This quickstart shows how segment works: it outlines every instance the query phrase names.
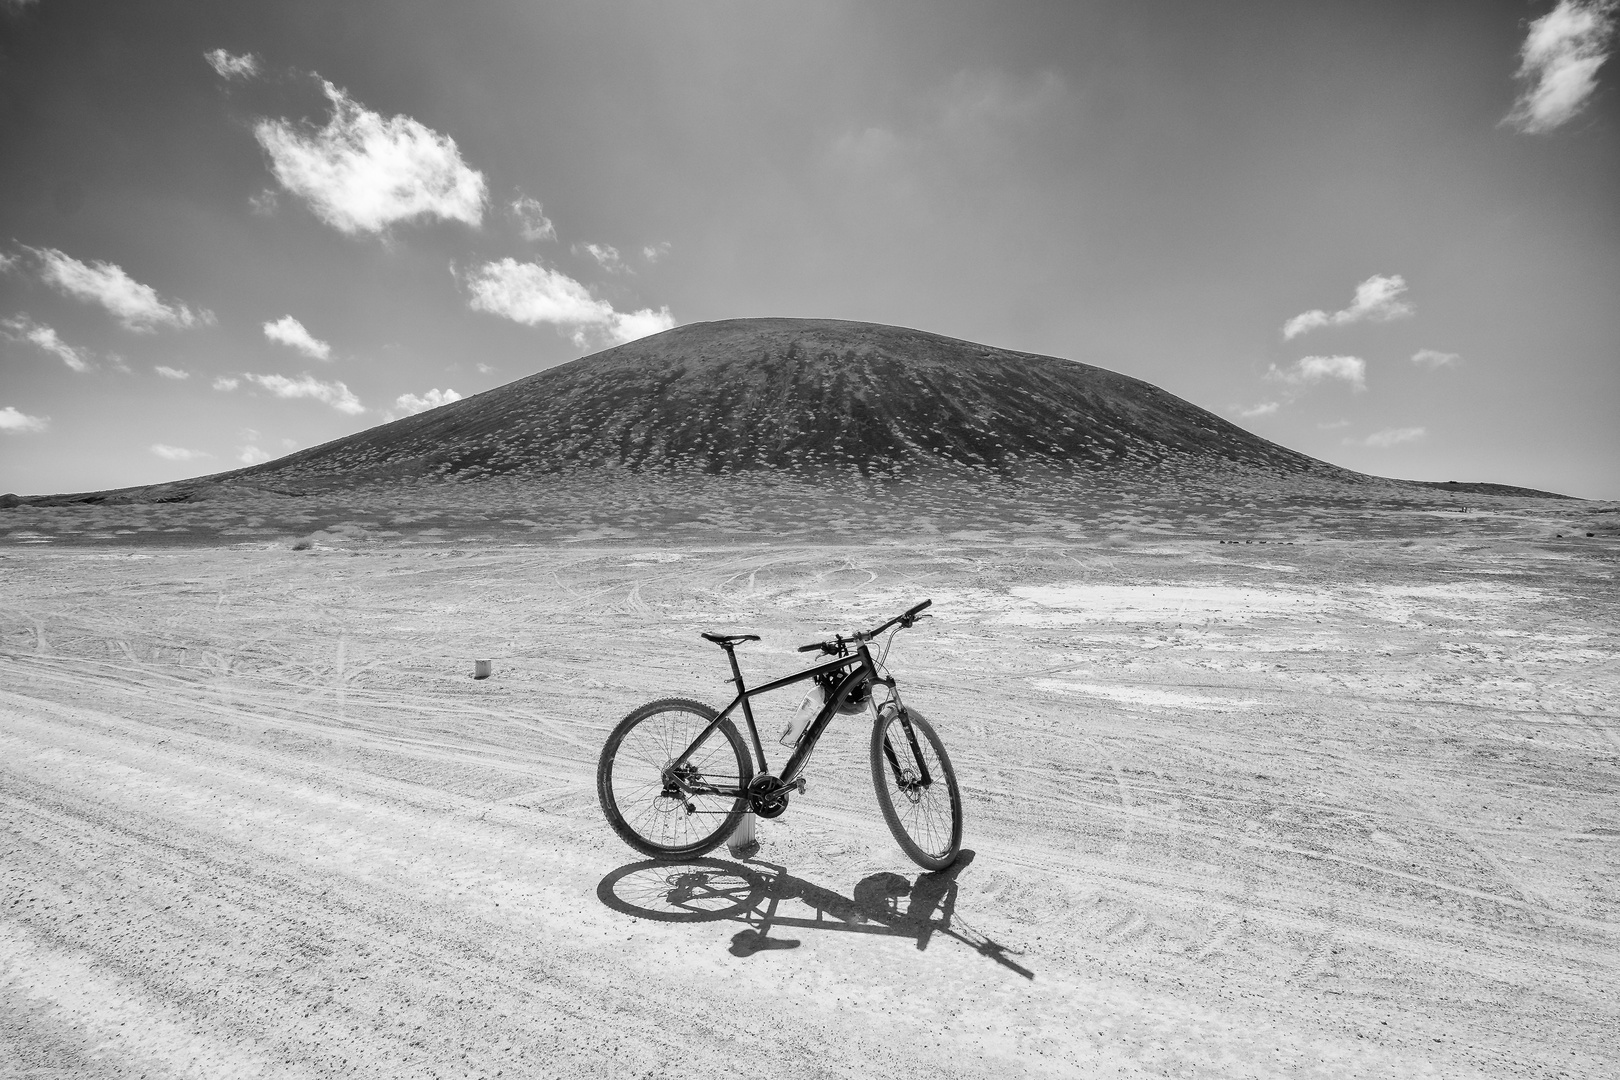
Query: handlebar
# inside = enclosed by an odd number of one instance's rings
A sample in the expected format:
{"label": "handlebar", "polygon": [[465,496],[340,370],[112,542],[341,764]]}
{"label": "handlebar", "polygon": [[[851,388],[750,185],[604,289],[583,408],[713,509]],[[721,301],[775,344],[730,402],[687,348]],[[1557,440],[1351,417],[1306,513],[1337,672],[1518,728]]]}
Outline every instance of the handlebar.
{"label": "handlebar", "polygon": [[932,605],[931,599],[926,599],[918,604],[874,629],[869,631],[855,633],[847,637],[838,635],[830,641],[818,642],[799,647],[796,651],[803,652],[820,651],[829,655],[841,655],[845,653],[847,643],[861,643],[872,640],[896,624],[903,628],[911,628],[921,612]]}

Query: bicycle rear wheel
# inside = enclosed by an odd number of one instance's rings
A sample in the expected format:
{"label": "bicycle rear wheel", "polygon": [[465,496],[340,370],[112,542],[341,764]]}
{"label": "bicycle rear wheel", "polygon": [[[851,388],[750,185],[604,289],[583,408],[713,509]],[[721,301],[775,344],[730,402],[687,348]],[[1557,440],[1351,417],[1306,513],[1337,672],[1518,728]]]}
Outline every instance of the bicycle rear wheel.
{"label": "bicycle rear wheel", "polygon": [[671,698],[647,703],[626,716],[609,735],[598,762],[597,785],[600,804],[610,826],[633,849],[659,859],[686,859],[698,857],[718,846],[740,821],[749,804],[746,798],[689,792],[689,786],[701,784],[737,790],[745,789],[752,778],[752,760],[732,721],[725,719],[674,773],[670,766],[716,716],[715,710],[697,701]]}
{"label": "bicycle rear wheel", "polygon": [[871,744],[871,768],[877,799],[887,825],[900,846],[913,861],[928,870],[941,870],[951,865],[960,853],[963,825],[962,803],[957,781],[948,756],[931,725],[915,711],[884,708],[875,723]]}

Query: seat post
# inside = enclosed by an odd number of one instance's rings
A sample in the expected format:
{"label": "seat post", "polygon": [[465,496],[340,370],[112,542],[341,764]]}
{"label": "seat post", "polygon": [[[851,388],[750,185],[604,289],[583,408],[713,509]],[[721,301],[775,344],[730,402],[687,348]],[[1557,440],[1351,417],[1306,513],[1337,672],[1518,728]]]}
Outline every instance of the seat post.
{"label": "seat post", "polygon": [[733,643],[727,643],[722,646],[728,657],[733,675],[732,680],[739,694],[743,693],[744,686],[739,665],[735,656]]}

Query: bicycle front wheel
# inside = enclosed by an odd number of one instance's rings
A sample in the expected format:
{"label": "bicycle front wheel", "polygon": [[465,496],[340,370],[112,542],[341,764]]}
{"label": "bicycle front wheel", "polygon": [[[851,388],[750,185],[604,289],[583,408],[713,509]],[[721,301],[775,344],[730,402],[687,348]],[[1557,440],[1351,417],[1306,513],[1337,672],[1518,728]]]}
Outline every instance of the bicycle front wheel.
{"label": "bicycle front wheel", "polygon": [[600,804],[610,826],[633,849],[658,859],[687,859],[699,857],[719,845],[740,821],[749,804],[746,798],[699,792],[693,788],[716,787],[736,791],[745,790],[752,776],[751,757],[731,720],[722,721],[679,767],[673,764],[717,715],[708,705],[685,699],[663,699],[641,706],[622,720],[609,736],[599,759],[597,783]]}
{"label": "bicycle front wheel", "polygon": [[871,745],[871,769],[878,802],[888,827],[904,852],[919,865],[933,872],[953,864],[960,852],[963,824],[961,797],[950,759],[931,725],[914,710],[883,709],[875,723]]}

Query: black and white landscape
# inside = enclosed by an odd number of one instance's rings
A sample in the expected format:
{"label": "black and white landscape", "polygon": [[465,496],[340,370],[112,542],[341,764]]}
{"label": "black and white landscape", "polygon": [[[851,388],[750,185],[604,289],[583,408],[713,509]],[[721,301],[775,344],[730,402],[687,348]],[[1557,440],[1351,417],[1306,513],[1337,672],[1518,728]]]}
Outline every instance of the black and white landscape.
{"label": "black and white landscape", "polygon": [[[750,1076],[1611,1077],[1620,955],[1620,500],[1616,426],[1614,4],[1093,6],[482,4],[231,5],[0,2],[0,711],[0,1077]],[[899,636],[888,664],[949,749],[965,797],[965,853],[947,872],[920,874],[884,827],[868,772],[869,715],[840,716],[754,858],[655,864],[619,842],[597,806],[596,758],[616,721],[655,696],[728,701],[726,660],[699,632],[758,633],[737,655],[751,682],[801,669],[800,645],[877,623],[926,598],[932,618]],[[792,691],[759,706],[767,753],[800,698]]]}

